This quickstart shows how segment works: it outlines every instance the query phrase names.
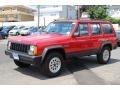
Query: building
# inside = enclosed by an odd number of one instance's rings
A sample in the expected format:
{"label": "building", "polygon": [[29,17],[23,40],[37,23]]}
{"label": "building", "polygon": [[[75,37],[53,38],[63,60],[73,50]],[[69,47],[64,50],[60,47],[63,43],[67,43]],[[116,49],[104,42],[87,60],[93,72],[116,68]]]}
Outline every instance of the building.
{"label": "building", "polygon": [[[108,10],[108,15],[111,17],[118,19],[120,19],[120,5],[109,5],[111,6],[107,6],[109,7]],[[113,24],[115,30],[118,30],[120,28],[119,24]]]}
{"label": "building", "polygon": [[[57,19],[76,19],[76,11],[75,6],[65,5],[41,5],[40,8],[40,25],[42,25],[40,26],[49,25],[47,24]],[[36,18],[37,20],[37,17]]]}
{"label": "building", "polygon": [[[4,12],[3,14],[0,14],[2,18],[0,18],[0,21],[5,21],[6,22],[1,22],[0,25],[0,26],[4,25],[2,26],[17,25],[33,26],[38,26],[38,14],[37,10],[38,10],[36,5],[29,6],[25,7],[27,6],[15,5],[17,6],[9,5],[10,6],[6,5],[8,6],[3,6],[1,7],[1,11]],[[76,19],[76,10],[75,6],[65,5],[40,5],[39,13],[40,11],[39,18],[40,19],[39,21],[40,25],[39,23],[40,26],[45,26],[49,24],[51,22],[57,19]],[[8,7],[8,8],[11,7],[11,10],[4,10],[3,11],[3,7],[4,9]],[[18,9],[18,7],[23,9],[22,10]],[[10,12],[12,12],[12,18],[10,13]],[[28,15],[27,17],[24,15]],[[17,13],[17,14],[14,13],[18,12]],[[34,12],[35,11],[37,12]],[[5,13],[6,12],[6,15]],[[14,22],[11,22],[12,21]]]}
{"label": "building", "polygon": [[14,22],[29,21],[34,21],[34,12],[36,11],[28,7],[21,5],[4,5],[6,6],[1,6],[0,9],[0,22]]}
{"label": "building", "polygon": [[109,5],[108,11],[108,15],[114,18],[119,18],[120,20],[120,5],[111,5],[110,7]]}

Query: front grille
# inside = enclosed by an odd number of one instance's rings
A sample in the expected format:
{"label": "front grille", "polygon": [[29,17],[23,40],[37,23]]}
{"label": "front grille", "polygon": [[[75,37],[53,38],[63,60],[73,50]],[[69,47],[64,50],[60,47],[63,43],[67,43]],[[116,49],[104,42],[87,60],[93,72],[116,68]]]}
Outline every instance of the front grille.
{"label": "front grille", "polygon": [[27,53],[30,48],[30,45],[17,43],[11,43],[10,49],[13,50],[22,52]]}

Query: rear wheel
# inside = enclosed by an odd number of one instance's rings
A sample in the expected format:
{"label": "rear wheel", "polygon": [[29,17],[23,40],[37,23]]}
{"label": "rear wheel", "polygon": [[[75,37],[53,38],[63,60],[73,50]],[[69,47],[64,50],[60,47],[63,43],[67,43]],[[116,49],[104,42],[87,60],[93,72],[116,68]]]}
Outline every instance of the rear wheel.
{"label": "rear wheel", "polygon": [[120,48],[120,42],[117,43]]}
{"label": "rear wheel", "polygon": [[8,35],[6,35],[5,34],[4,39],[7,39],[8,37]]}
{"label": "rear wheel", "polygon": [[59,53],[55,52],[52,52],[48,54],[45,60],[45,61],[42,66],[42,71],[44,75],[45,73],[45,75],[50,77],[54,77],[60,74],[63,68],[63,60],[64,60],[63,56]]}
{"label": "rear wheel", "polygon": [[98,55],[97,53],[97,57],[98,63],[102,64],[106,64],[110,59],[111,54],[110,47],[104,47]]}
{"label": "rear wheel", "polygon": [[14,62],[18,67],[25,68],[30,66],[30,64],[28,64],[15,60],[14,61]]}

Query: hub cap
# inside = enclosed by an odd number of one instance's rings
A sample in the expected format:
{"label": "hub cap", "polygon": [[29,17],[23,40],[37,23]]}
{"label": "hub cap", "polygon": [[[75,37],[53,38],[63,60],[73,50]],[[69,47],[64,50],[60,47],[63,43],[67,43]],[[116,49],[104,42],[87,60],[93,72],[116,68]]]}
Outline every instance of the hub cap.
{"label": "hub cap", "polygon": [[103,55],[103,60],[106,61],[109,59],[109,51],[108,50],[104,50]]}
{"label": "hub cap", "polygon": [[56,57],[55,57],[51,59],[49,63],[49,70],[53,73],[55,73],[59,71],[61,67],[61,62],[60,58]]}

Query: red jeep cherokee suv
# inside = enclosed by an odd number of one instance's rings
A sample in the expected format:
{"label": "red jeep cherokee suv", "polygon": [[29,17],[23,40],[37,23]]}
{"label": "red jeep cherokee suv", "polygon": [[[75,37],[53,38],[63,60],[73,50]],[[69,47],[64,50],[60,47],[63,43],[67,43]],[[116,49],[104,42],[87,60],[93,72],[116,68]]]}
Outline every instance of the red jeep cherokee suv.
{"label": "red jeep cherokee suv", "polygon": [[53,77],[59,75],[62,70],[64,62],[65,61],[66,61],[68,57],[78,56],[97,55],[97,59],[98,63],[102,64],[106,64],[110,59],[111,54],[111,50],[115,49],[117,45],[116,40],[116,36],[115,32],[111,23],[107,21],[91,20],[65,20],[61,21],[56,21],[52,22],[43,30],[41,35],[34,35],[22,37],[22,36],[15,38],[13,38],[9,39],[7,47],[7,50],[5,51],[6,55],[9,55],[14,61],[16,65],[23,68],[23,67],[27,67],[31,65],[32,64],[39,64],[41,69],[45,75]]}

